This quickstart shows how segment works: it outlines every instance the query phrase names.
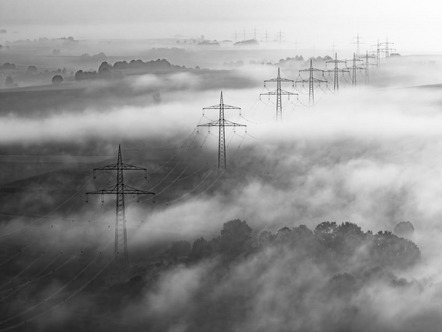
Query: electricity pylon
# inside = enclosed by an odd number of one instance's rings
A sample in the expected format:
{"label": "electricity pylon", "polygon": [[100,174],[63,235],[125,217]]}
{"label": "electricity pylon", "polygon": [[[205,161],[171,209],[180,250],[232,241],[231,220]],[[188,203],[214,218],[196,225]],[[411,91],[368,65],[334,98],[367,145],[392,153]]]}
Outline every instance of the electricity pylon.
{"label": "electricity pylon", "polygon": [[371,65],[375,65],[377,64],[370,63],[369,60],[371,58],[375,58],[375,56],[373,55],[369,55],[367,49],[365,57],[365,84],[367,85],[369,82],[369,66]]}
{"label": "electricity pylon", "polygon": [[351,60],[346,60],[348,61],[352,61],[352,67],[350,67],[350,68],[352,72],[352,85],[355,86],[357,85],[357,77],[356,72],[359,68],[359,70],[365,69],[362,67],[358,67],[356,64],[357,61],[362,61],[361,59],[357,59],[356,56],[355,52],[353,55],[353,59]]}
{"label": "electricity pylon", "polygon": [[136,195],[144,194],[151,195],[155,195],[154,193],[142,190],[139,190],[124,184],[123,173],[124,170],[130,170],[145,171],[145,178],[147,178],[147,170],[148,169],[123,163],[121,148],[119,144],[118,152],[117,163],[93,169],[94,179],[97,171],[113,170],[117,172],[117,184],[106,189],[99,190],[86,193],[86,197],[90,194],[101,194],[103,199],[103,195],[107,194],[116,195],[116,215],[114,256],[116,263],[125,267],[128,265],[127,233],[126,229],[125,206],[125,195],[129,194]]}
{"label": "electricity pylon", "polygon": [[356,49],[356,53],[359,57],[360,53],[360,49],[361,39],[359,35],[359,32],[356,37],[354,38],[356,38],[356,42],[352,43],[355,44],[356,44],[357,48]]}
{"label": "electricity pylon", "polygon": [[274,91],[270,91],[265,93],[261,93],[260,96],[265,95],[276,95],[276,120],[278,121],[282,121],[282,113],[283,109],[282,104],[282,95],[297,95],[299,94],[287,91],[286,91],[282,89],[282,82],[291,82],[293,87],[294,81],[294,80],[287,79],[285,78],[281,78],[280,72],[280,68],[278,68],[278,71],[277,78],[273,79],[265,80],[264,83],[264,87],[266,87],[266,83],[276,83],[276,90]]}
{"label": "electricity pylon", "polygon": [[379,44],[384,46],[384,47],[380,49],[385,53],[385,57],[388,58],[390,56],[390,52],[396,50],[393,48],[389,46],[394,45],[394,43],[389,42],[387,36],[385,43],[381,43]]}
{"label": "electricity pylon", "polygon": [[225,127],[247,127],[247,125],[236,123],[225,119],[225,115],[224,111],[227,109],[233,109],[240,110],[241,108],[224,104],[223,99],[223,94],[221,90],[220,103],[217,105],[203,108],[203,110],[214,109],[219,110],[219,119],[205,124],[198,125],[197,127],[209,127],[209,131],[212,126],[219,128],[218,156],[218,175],[223,174],[226,170],[227,161],[225,137]]}
{"label": "electricity pylon", "polygon": [[283,33],[281,29],[280,29],[278,33],[278,36],[277,37],[280,44],[282,43]]}
{"label": "electricity pylon", "polygon": [[333,80],[334,86],[334,91],[338,91],[339,89],[339,72],[349,72],[348,70],[344,69],[339,69],[339,63],[346,63],[346,61],[342,60],[338,60],[337,55],[337,53],[335,53],[335,59],[333,60],[327,60],[326,63],[333,63],[334,65],[334,69],[332,70],[334,74]]}
{"label": "electricity pylon", "polygon": [[303,83],[308,82],[309,86],[309,106],[314,106],[314,84],[317,83],[323,83],[323,82],[327,83],[327,80],[319,79],[314,77],[314,73],[317,72],[321,72],[323,77],[324,77],[324,70],[313,68],[312,61],[312,59],[310,59],[310,67],[307,69],[299,70],[299,73],[304,72],[309,72],[309,77],[307,80],[302,78],[296,81],[295,83]]}
{"label": "electricity pylon", "polygon": [[377,40],[377,44],[373,46],[376,46],[376,66],[379,67],[380,67],[380,59],[381,45],[379,41],[380,40]]}

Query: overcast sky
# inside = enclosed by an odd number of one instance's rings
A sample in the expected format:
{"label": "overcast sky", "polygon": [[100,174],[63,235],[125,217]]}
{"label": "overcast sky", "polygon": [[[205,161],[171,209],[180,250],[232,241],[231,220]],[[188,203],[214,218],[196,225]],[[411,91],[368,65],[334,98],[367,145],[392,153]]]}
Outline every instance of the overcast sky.
{"label": "overcast sky", "polygon": [[442,6],[441,2],[434,0],[295,0],[281,0],[273,1],[251,0],[123,0],[0,0],[0,28],[13,28],[23,34],[29,28],[30,39],[43,30],[50,37],[67,32],[77,38],[132,38],[173,37],[177,35],[194,36],[204,35],[212,39],[233,39],[236,31],[241,37],[245,29],[248,37],[252,37],[254,28],[262,39],[266,31],[270,38],[275,38],[277,33],[281,28],[287,40],[298,41],[301,46],[307,47],[330,48],[334,42],[339,47],[348,47],[358,32],[361,36],[367,47],[376,42],[377,37],[383,40],[387,37],[396,42],[397,47],[412,52],[430,53],[441,50],[439,34],[442,29],[442,21],[440,17]]}

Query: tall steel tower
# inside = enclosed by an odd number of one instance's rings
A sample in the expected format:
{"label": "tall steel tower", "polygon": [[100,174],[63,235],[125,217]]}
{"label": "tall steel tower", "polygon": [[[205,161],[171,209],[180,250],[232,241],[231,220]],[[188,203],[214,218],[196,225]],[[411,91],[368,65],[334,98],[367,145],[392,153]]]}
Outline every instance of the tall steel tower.
{"label": "tall steel tower", "polygon": [[287,91],[286,91],[282,89],[282,82],[291,82],[293,87],[294,81],[294,80],[287,79],[285,78],[281,78],[280,72],[280,68],[278,68],[277,78],[273,79],[266,80],[264,81],[264,85],[266,88],[266,83],[276,83],[276,89],[277,90],[264,93],[261,93],[260,96],[263,95],[276,95],[276,120],[278,121],[282,121],[282,113],[283,109],[282,104],[282,95],[297,95],[299,94]]}
{"label": "tall steel tower", "polygon": [[334,91],[338,91],[339,89],[339,72],[350,72],[347,70],[343,69],[339,69],[339,63],[347,63],[343,60],[338,60],[337,55],[337,53],[335,53],[335,59],[331,60],[327,60],[326,63],[332,63],[334,64],[333,75]]}
{"label": "tall steel tower", "polygon": [[370,63],[369,60],[375,58],[375,56],[373,55],[369,55],[368,51],[366,51],[365,60],[365,84],[367,85],[369,82],[369,69],[370,65],[375,65],[377,64]]}
{"label": "tall steel tower", "polygon": [[218,156],[218,173],[219,175],[223,174],[226,170],[227,162],[227,155],[225,137],[225,127],[247,127],[247,125],[236,123],[225,119],[225,109],[233,109],[240,110],[241,108],[224,104],[223,99],[223,94],[221,90],[220,100],[220,104],[212,106],[203,108],[203,110],[215,109],[219,111],[219,119],[205,124],[198,125],[197,127],[210,127],[219,127]]}
{"label": "tall steel tower", "polygon": [[147,178],[147,170],[148,169],[123,163],[121,148],[119,144],[118,152],[117,163],[93,169],[94,179],[95,177],[96,171],[103,171],[107,170],[116,171],[116,176],[117,184],[108,188],[91,192],[87,192],[86,196],[90,194],[98,194],[102,195],[109,194],[116,196],[116,213],[115,236],[115,241],[114,254],[115,260],[119,265],[128,266],[128,261],[127,237],[125,211],[125,195],[129,194],[136,195],[144,194],[151,195],[155,195],[154,193],[142,190],[139,190],[124,184],[124,170],[130,170],[145,171],[145,178]]}
{"label": "tall steel tower", "polygon": [[377,67],[380,67],[380,62],[381,54],[380,56],[381,50],[381,45],[378,39],[377,43],[376,54]]}
{"label": "tall steel tower", "polygon": [[300,79],[296,80],[296,83],[303,83],[308,82],[309,88],[309,106],[314,106],[314,87],[315,83],[327,83],[327,80],[323,79],[319,79],[314,76],[315,72],[320,72],[323,78],[324,76],[324,70],[313,68],[313,59],[310,59],[310,67],[307,69],[299,70],[300,75],[303,72],[307,72],[309,73],[309,77],[306,81],[306,79]]}
{"label": "tall steel tower", "polygon": [[360,53],[360,51],[361,37],[359,35],[359,32],[356,37],[355,36],[356,42],[353,43],[356,44],[356,53],[359,57]]}
{"label": "tall steel tower", "polygon": [[386,42],[379,44],[385,46],[380,50],[383,51],[385,53],[385,57],[388,58],[390,56],[391,52],[392,51],[396,50],[390,46],[395,44],[393,43],[388,41],[388,36],[386,39]]}
{"label": "tall steel tower", "polygon": [[352,67],[350,67],[352,74],[352,85],[355,86],[357,85],[357,70],[361,70],[365,69],[362,67],[358,67],[356,63],[363,60],[356,58],[356,54],[354,52],[353,56],[353,59],[347,61],[352,61]]}

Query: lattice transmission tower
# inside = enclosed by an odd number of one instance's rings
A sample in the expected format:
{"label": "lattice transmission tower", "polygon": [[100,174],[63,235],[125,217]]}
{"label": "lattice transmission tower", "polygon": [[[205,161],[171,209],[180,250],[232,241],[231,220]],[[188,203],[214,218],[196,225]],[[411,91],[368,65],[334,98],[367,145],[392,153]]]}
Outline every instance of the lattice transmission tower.
{"label": "lattice transmission tower", "polygon": [[395,51],[395,48],[393,48],[390,46],[395,44],[393,43],[388,41],[388,37],[386,38],[386,42],[382,43],[379,44],[384,47],[380,50],[383,51],[385,55],[385,59],[386,58],[390,57],[391,51]]}
{"label": "lattice transmission tower", "polygon": [[119,144],[117,162],[109,165],[93,169],[93,175],[96,179],[96,171],[116,171],[116,177],[117,183],[109,188],[99,190],[86,193],[86,197],[91,194],[98,194],[102,195],[102,203],[104,199],[104,195],[108,194],[116,196],[116,213],[115,236],[114,258],[117,264],[126,267],[128,263],[127,233],[126,228],[125,205],[125,195],[129,194],[134,195],[155,195],[155,193],[134,188],[124,184],[124,170],[141,171],[145,171],[145,177],[147,180],[147,169],[140,167],[127,164],[123,162],[121,147]]}
{"label": "lattice transmission tower", "polygon": [[219,116],[218,120],[212,121],[208,123],[204,124],[197,125],[197,127],[210,127],[217,127],[219,128],[218,147],[218,175],[222,175],[226,171],[227,161],[227,154],[225,138],[225,127],[247,127],[247,125],[242,124],[233,122],[225,119],[225,109],[231,109],[240,110],[241,108],[225,104],[224,105],[223,98],[223,93],[221,90],[220,100],[219,104],[203,108],[203,110],[210,110],[214,109],[219,110]]}
{"label": "lattice transmission tower", "polygon": [[267,83],[276,83],[276,90],[267,92],[265,93],[261,93],[260,96],[265,95],[276,95],[276,120],[278,121],[282,121],[283,106],[282,105],[282,95],[288,95],[286,96],[295,95],[299,95],[296,93],[290,92],[282,89],[282,84],[283,82],[288,83],[286,82],[292,83],[292,88],[294,85],[294,80],[286,79],[287,78],[282,78],[280,74],[280,68],[278,68],[277,78],[266,80],[264,82],[264,86],[265,88]]}
{"label": "lattice transmission tower", "polygon": [[353,53],[353,59],[351,60],[346,60],[348,61],[352,61],[352,66],[350,67],[352,75],[352,85],[355,86],[357,85],[357,70],[364,70],[364,68],[362,67],[357,66],[357,62],[362,60],[357,58],[355,53]]}
{"label": "lattice transmission tower", "polygon": [[372,46],[376,46],[376,66],[379,67],[380,67],[380,58],[381,52],[382,48],[381,50],[381,45],[379,41],[380,40],[377,40],[377,44]]}
{"label": "lattice transmission tower", "polygon": [[373,55],[369,55],[368,51],[367,49],[365,56],[364,55],[365,63],[365,83],[366,85],[369,84],[369,67],[377,64],[373,63],[372,63],[368,60],[370,59],[374,59],[377,57]]}
{"label": "lattice transmission tower", "polygon": [[361,53],[360,52],[361,39],[363,39],[359,36],[359,32],[355,38],[356,40],[357,41],[352,44],[356,44],[356,52],[357,56],[360,56]]}
{"label": "lattice transmission tower", "polygon": [[322,77],[324,77],[324,70],[318,69],[313,67],[313,59],[310,59],[310,67],[307,69],[298,70],[300,75],[303,72],[308,72],[309,74],[309,78],[307,79],[302,79],[300,76],[300,79],[296,80],[295,83],[308,83],[309,87],[309,106],[314,106],[314,89],[315,83],[327,83],[327,79],[320,79],[315,77],[315,72],[320,72]]}
{"label": "lattice transmission tower", "polygon": [[339,63],[344,63],[345,65],[346,61],[344,60],[338,60],[337,55],[337,53],[335,53],[335,58],[332,60],[327,60],[326,63],[333,63],[335,68],[330,71],[333,72],[333,79],[334,91],[338,91],[339,89],[339,73],[349,72],[349,70],[345,69],[340,69],[339,67]]}

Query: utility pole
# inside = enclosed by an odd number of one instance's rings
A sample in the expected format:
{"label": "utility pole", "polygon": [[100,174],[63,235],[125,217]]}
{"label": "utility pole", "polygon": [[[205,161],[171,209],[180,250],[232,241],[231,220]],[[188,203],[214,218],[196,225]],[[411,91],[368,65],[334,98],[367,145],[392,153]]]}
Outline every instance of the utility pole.
{"label": "utility pole", "polygon": [[309,106],[314,106],[314,84],[317,83],[322,83],[327,82],[327,80],[319,79],[314,77],[314,73],[317,72],[321,72],[322,76],[324,76],[324,70],[313,68],[313,64],[312,63],[313,59],[310,59],[310,67],[307,69],[299,70],[299,73],[304,72],[308,72],[309,76],[308,80],[302,78],[296,81],[295,83],[304,83],[308,82],[309,86]]}
{"label": "utility pole", "polygon": [[276,90],[274,91],[270,91],[265,93],[261,93],[260,96],[263,95],[276,95],[276,120],[278,121],[282,121],[282,110],[283,112],[282,103],[282,95],[297,95],[299,94],[287,91],[286,91],[282,89],[282,82],[291,82],[293,87],[294,80],[287,79],[285,78],[281,78],[280,72],[280,68],[278,66],[278,71],[277,78],[273,79],[265,80],[264,82],[264,86],[265,88],[267,83],[276,83]]}
{"label": "utility pole", "polygon": [[365,84],[367,85],[369,82],[369,66],[372,65],[376,65],[371,63],[369,61],[370,58],[375,58],[375,56],[371,55],[368,54],[368,50],[366,51],[365,60]]}
{"label": "utility pole", "polygon": [[327,60],[326,63],[334,63],[334,69],[332,70],[334,74],[333,80],[334,86],[334,91],[338,91],[339,89],[339,72],[350,72],[347,70],[343,69],[339,69],[339,63],[347,63],[343,60],[338,60],[337,55],[337,53],[335,53],[335,59],[333,60]]}
{"label": "utility pole", "polygon": [[361,70],[365,68],[361,67],[358,67],[356,64],[357,61],[363,61],[361,60],[356,58],[356,54],[354,52],[353,57],[353,59],[351,60],[346,60],[348,61],[352,61],[352,67],[350,67],[350,68],[352,72],[352,85],[355,86],[357,85],[357,77],[356,73],[358,69]]}
{"label": "utility pole", "polygon": [[127,234],[126,228],[125,207],[125,195],[129,194],[136,195],[144,194],[149,195],[155,195],[155,193],[142,190],[139,190],[124,184],[123,173],[124,170],[130,170],[145,171],[145,178],[147,178],[147,170],[148,169],[123,163],[121,147],[119,144],[118,152],[117,163],[93,169],[94,179],[95,177],[96,171],[103,171],[108,170],[117,171],[117,181],[116,185],[110,187],[110,188],[86,193],[86,197],[91,194],[98,194],[102,195],[102,201],[105,194],[116,195],[116,214],[115,237],[114,257],[117,264],[127,267],[128,263]]}
{"label": "utility pole", "polygon": [[278,35],[278,39],[280,44],[282,43],[282,31],[280,28]]}
{"label": "utility pole", "polygon": [[219,111],[219,119],[205,124],[198,125],[197,127],[210,127],[219,127],[218,158],[218,175],[223,174],[226,170],[227,162],[225,136],[225,127],[247,127],[247,125],[236,123],[225,119],[224,111],[227,109],[233,109],[240,110],[241,108],[224,104],[223,99],[223,94],[221,90],[220,103],[217,105],[203,108],[203,110],[215,109]]}

